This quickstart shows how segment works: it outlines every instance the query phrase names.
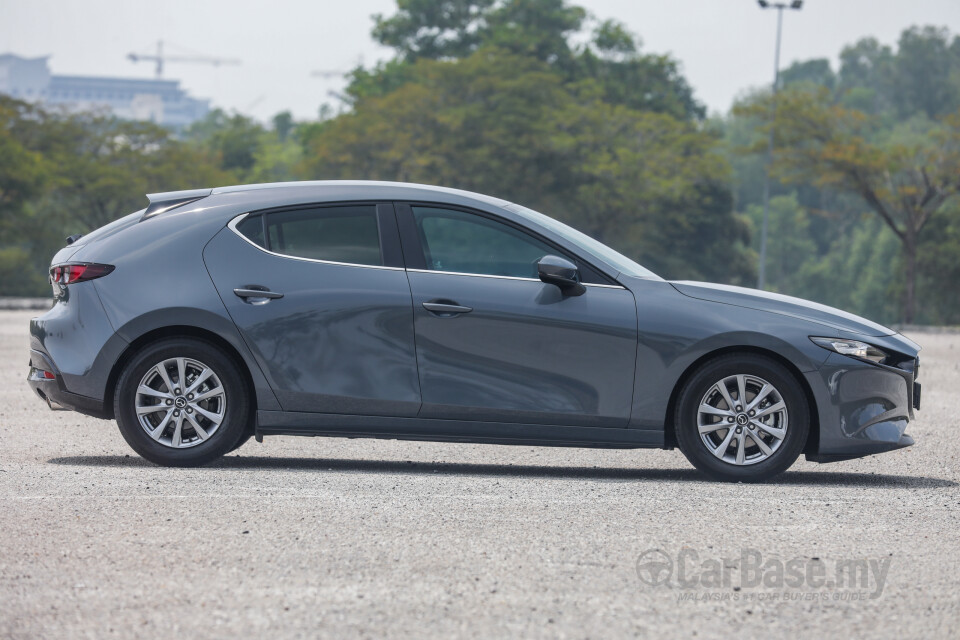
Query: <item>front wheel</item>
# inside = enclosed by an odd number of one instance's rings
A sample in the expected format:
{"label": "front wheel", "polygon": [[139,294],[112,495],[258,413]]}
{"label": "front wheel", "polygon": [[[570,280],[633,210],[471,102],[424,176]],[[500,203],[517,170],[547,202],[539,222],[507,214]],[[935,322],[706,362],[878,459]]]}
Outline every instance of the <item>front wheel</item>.
{"label": "front wheel", "polygon": [[136,354],[126,366],[118,381],[114,397],[114,411],[122,436],[138,454],[150,461],[163,466],[198,466],[219,458],[235,448],[248,431],[251,419],[251,408],[242,378],[233,360],[213,344],[193,338],[173,338],[151,344]]}
{"label": "front wheel", "polygon": [[753,354],[733,354],[720,357],[705,364],[688,380],[680,394],[674,419],[676,436],[680,448],[692,465],[717,480],[753,482],[766,480],[780,474],[792,465],[804,447],[809,431],[810,414],[808,404],[800,384],[786,368],[772,359]]}

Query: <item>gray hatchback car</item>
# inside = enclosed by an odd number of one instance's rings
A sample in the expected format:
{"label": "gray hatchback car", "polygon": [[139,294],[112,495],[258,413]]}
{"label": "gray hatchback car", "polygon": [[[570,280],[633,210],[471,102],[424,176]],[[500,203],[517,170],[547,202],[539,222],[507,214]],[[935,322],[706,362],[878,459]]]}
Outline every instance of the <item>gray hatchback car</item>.
{"label": "gray hatchback car", "polygon": [[818,462],[849,459],[912,445],[905,429],[919,403],[917,344],[889,329],[834,308],[757,290],[692,282],[668,282],[611,249],[549,217],[500,199],[451,189],[387,182],[302,182],[207,189],[149,195],[150,206],[71,242],[52,259],[53,309],[32,320],[29,383],[43,400],[118,423],[123,436],[136,453],[160,465],[193,466],[216,460],[251,438],[274,434],[612,448],[679,447],[694,466],[718,480],[767,479],[787,469],[801,453]]}

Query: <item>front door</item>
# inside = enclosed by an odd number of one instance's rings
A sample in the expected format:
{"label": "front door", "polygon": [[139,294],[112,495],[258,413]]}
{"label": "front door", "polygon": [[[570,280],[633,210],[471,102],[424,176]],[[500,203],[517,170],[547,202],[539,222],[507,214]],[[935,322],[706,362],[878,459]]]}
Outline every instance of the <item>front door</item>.
{"label": "front door", "polygon": [[629,419],[633,392],[637,333],[636,306],[631,292],[619,286],[587,286],[584,295],[564,296],[558,287],[538,280],[536,262],[548,253],[576,260],[545,241],[492,216],[437,206],[398,205],[415,319],[416,346],[422,402],[420,417],[582,426],[625,427]]}
{"label": "front door", "polygon": [[402,262],[392,204],[353,204],[334,206],[311,206],[254,214],[233,222],[209,243],[204,252],[205,263],[222,300],[269,381],[285,411],[317,412],[341,414],[415,416],[420,406],[410,292]]}

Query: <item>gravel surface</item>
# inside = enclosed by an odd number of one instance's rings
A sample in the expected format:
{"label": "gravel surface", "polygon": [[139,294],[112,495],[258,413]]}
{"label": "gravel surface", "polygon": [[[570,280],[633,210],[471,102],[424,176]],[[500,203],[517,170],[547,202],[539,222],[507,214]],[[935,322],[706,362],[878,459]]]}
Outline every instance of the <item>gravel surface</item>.
{"label": "gravel surface", "polygon": [[[353,637],[732,637],[957,637],[960,632],[960,439],[955,436],[960,367],[960,334],[913,335],[923,346],[923,410],[908,430],[918,441],[913,448],[855,461],[821,465],[800,461],[775,484],[758,486],[704,482],[677,451],[616,451],[276,437],[249,444],[212,467],[188,470],[157,468],[130,452],[113,423],[46,408],[26,386],[28,311],[0,313],[0,637]],[[843,562],[866,569],[854,583],[834,579]],[[656,572],[646,561],[658,558],[673,572]]]}

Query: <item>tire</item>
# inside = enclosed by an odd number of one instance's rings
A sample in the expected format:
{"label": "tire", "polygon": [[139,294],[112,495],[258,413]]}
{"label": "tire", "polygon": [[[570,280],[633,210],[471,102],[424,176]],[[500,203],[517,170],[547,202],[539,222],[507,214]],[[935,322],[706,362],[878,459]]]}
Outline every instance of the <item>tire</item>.
{"label": "tire", "polygon": [[[779,475],[794,463],[804,447],[810,428],[810,409],[800,382],[782,365],[772,359],[754,354],[732,354],[719,357],[704,364],[686,382],[679,396],[674,417],[675,433],[680,450],[696,468],[716,480],[735,482],[761,482]],[[741,383],[747,403],[743,405],[739,400]]]}
{"label": "tire", "polygon": [[241,447],[249,440],[253,437],[254,433],[252,431],[248,431],[242,435],[235,445],[232,447],[228,453],[235,451]]}
{"label": "tire", "polygon": [[[219,348],[203,340],[185,337],[167,339],[147,345],[130,360],[119,377],[114,395],[114,411],[121,434],[129,445],[142,457],[160,466],[191,467],[203,465],[219,458],[239,446],[252,430],[252,409],[244,380],[234,360]],[[180,388],[180,366],[187,383],[187,389]],[[167,383],[174,387],[171,393]]]}

